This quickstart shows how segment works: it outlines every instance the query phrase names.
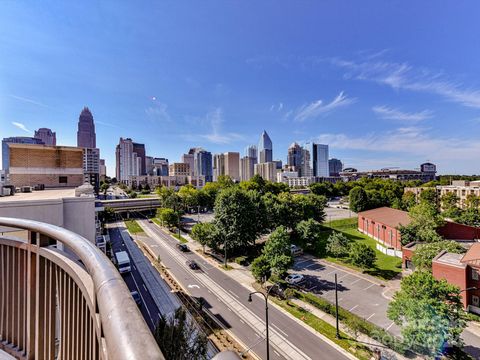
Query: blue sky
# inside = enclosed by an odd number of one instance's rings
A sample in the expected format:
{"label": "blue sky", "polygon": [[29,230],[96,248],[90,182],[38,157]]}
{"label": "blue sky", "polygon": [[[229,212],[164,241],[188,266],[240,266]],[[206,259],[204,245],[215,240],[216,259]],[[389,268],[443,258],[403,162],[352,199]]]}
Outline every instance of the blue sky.
{"label": "blue sky", "polygon": [[436,163],[440,173],[478,174],[480,109],[480,49],[478,45],[480,4],[476,2],[396,1],[144,1],[140,2],[122,1],[81,2],[59,1],[7,1],[0,2],[0,137],[32,134],[35,128],[48,127],[57,132],[57,144],[75,145],[78,116],[83,106],[90,106],[97,126],[97,142],[110,174],[114,174],[114,150],[120,136],[145,143],[149,155],[166,157],[175,162],[189,147],[201,146],[213,152],[243,151],[246,146],[257,142],[262,130],[266,129],[273,141],[274,158],[285,160],[288,145],[294,141],[317,141],[330,144],[330,156],[342,159],[346,166],[368,169],[397,166],[415,168],[426,159]]}

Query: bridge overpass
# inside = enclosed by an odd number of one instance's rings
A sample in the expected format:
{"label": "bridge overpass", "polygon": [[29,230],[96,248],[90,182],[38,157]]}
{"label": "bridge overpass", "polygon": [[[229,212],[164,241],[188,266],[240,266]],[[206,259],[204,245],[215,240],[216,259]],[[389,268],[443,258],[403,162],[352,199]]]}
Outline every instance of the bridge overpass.
{"label": "bridge overpass", "polygon": [[132,211],[140,211],[155,210],[161,206],[160,199],[158,198],[135,198],[133,199],[127,199],[105,200],[100,200],[100,202],[104,208],[107,207],[112,208],[116,213]]}

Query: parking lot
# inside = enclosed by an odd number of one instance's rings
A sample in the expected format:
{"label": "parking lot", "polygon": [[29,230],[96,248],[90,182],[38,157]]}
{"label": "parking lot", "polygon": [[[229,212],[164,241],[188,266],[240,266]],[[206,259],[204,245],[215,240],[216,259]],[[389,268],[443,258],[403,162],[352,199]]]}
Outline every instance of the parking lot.
{"label": "parking lot", "polygon": [[308,255],[303,255],[296,258],[292,273],[300,274],[304,275],[305,279],[299,286],[304,290],[314,294],[327,300],[333,304],[335,301],[335,274],[337,274],[338,288],[338,296],[339,306],[387,330],[396,335],[400,334],[400,330],[392,321],[387,318],[386,313],[389,301],[382,294],[385,288],[381,283],[370,280],[367,276],[356,274]]}

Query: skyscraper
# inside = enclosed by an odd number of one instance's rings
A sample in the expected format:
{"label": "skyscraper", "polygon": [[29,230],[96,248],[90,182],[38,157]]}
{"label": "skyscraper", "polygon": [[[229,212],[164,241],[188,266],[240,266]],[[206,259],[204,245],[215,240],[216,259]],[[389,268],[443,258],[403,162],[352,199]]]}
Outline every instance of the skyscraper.
{"label": "skyscraper", "polygon": [[225,152],[227,153],[224,153],[225,164],[224,162],[225,170],[225,175],[228,175],[231,179],[235,181],[239,181],[240,179],[240,154],[237,152]]}
{"label": "skyscraper", "polygon": [[250,161],[253,161],[253,164],[256,164],[258,160],[258,153],[257,146],[255,145],[249,145],[245,150],[245,156],[250,158]]}
{"label": "skyscraper", "polygon": [[79,117],[78,125],[77,138],[77,146],[84,148],[96,148],[96,138],[94,120],[92,114],[88,108],[89,107],[84,107]]}
{"label": "skyscraper", "polygon": [[263,163],[272,162],[273,156],[273,147],[272,142],[269,136],[265,130],[264,130],[262,134],[261,135],[258,146],[259,159],[259,163]]}
{"label": "skyscraper", "polygon": [[127,182],[130,176],[138,176],[141,168],[140,159],[137,155],[133,150],[133,144],[132,139],[128,138],[120,138],[119,143],[116,148],[116,177],[119,182]]}
{"label": "skyscraper", "polygon": [[248,156],[246,156],[240,159],[240,180],[243,181],[247,181],[251,179],[253,177],[254,173],[254,167],[256,162],[256,158],[252,158]]}
{"label": "skyscraper", "polygon": [[136,156],[140,159],[139,175],[146,175],[146,156],[145,145],[143,144],[132,142],[133,148],[133,152],[137,154]]}
{"label": "skyscraper", "polygon": [[46,128],[40,128],[34,132],[34,137],[37,138],[41,139],[45,145],[50,145],[55,146],[56,144],[56,133],[51,130],[52,129]]}
{"label": "skyscraper", "polygon": [[193,156],[194,158],[194,176],[205,176],[205,181],[210,183],[213,179],[212,156],[211,152],[209,152],[201,148],[195,148]]}
{"label": "skyscraper", "polygon": [[302,163],[302,148],[298,143],[294,142],[289,146],[288,150],[287,161],[287,165],[290,167],[294,167],[295,171],[299,171],[300,168]]}
{"label": "skyscraper", "polygon": [[223,153],[221,154],[214,154],[213,157],[213,181],[217,181],[220,176],[225,175],[225,157]]}
{"label": "skyscraper", "polygon": [[332,176],[338,177],[340,172],[343,170],[343,166],[342,162],[339,159],[333,158],[329,160],[329,175]]}
{"label": "skyscraper", "polygon": [[328,145],[312,143],[313,167],[313,175],[317,177],[329,177],[329,166],[328,162],[329,154]]}
{"label": "skyscraper", "polygon": [[311,166],[311,158],[310,151],[305,147],[301,149],[301,163],[299,171],[299,176],[304,177],[309,177],[313,176],[313,170]]}

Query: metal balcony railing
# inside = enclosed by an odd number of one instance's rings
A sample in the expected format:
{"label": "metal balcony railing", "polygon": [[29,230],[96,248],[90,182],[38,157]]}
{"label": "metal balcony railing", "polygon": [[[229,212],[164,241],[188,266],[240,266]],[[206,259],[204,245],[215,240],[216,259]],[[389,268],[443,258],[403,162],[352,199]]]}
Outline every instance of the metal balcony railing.
{"label": "metal balcony railing", "polygon": [[[28,241],[8,236],[8,232],[0,233],[0,349],[20,359],[149,359],[164,359],[138,308],[121,276],[106,256],[90,242],[77,234],[53,225],[30,220],[0,217],[0,226],[28,231]],[[61,251],[56,242],[60,242],[67,251]]]}

